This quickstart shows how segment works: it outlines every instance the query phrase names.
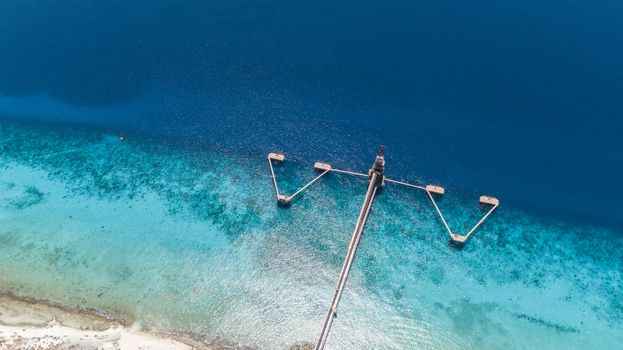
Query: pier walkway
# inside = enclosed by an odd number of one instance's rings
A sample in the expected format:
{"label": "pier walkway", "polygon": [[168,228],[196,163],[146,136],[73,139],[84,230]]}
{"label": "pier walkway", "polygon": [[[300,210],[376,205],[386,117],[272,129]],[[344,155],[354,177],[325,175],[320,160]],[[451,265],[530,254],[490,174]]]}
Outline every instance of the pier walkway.
{"label": "pier walkway", "polygon": [[339,302],[348,277],[363,231],[366,222],[376,194],[380,187],[384,186],[384,158],[382,148],[376,158],[376,160],[369,173],[369,184],[367,190],[355,227],[345,260],[338,280],[336,289],[330,306],[319,338],[315,348],[317,350],[323,350],[333,321],[336,316],[337,308]]}

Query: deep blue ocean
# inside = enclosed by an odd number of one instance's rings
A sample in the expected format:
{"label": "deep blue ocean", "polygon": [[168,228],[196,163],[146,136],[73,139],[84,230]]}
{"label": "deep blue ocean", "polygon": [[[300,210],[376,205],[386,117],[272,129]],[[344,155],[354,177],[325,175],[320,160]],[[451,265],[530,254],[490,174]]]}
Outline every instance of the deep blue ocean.
{"label": "deep blue ocean", "polygon": [[107,125],[126,130],[172,137],[184,142],[207,141],[259,155],[272,148],[304,158],[347,161],[351,165],[366,164],[381,142],[387,148],[389,174],[405,178],[421,177],[456,187],[503,196],[505,202],[556,215],[623,226],[621,211],[623,167],[623,28],[623,5],[618,1],[604,1],[597,4],[584,1],[483,1],[479,2],[433,1],[348,2],[344,1],[155,1],[3,1],[0,5],[0,112],[3,116]]}
{"label": "deep blue ocean", "polygon": [[623,210],[623,4],[619,1],[357,1],[96,1],[7,0],[0,2],[0,184],[0,291],[131,314],[148,325],[189,330],[207,338],[220,337],[263,349],[283,348],[296,341],[314,341],[324,316],[365,185],[335,177],[287,211],[276,208],[265,158],[269,151],[283,151],[292,162],[278,173],[292,189],[308,180],[315,160],[365,173],[381,143],[386,147],[386,176],[421,183],[441,183],[454,198],[444,205],[457,226],[473,222],[477,196],[485,193],[500,198],[502,205],[464,251],[451,250],[425,198],[413,199],[403,192],[383,194],[371,222],[344,304],[345,312],[329,345],[337,349],[462,349],[610,347],[621,345]]}

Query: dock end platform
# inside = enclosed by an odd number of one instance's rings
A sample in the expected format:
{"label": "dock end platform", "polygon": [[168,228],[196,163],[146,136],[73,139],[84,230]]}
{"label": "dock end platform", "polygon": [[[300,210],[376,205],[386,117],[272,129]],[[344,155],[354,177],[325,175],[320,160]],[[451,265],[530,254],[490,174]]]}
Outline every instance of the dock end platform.
{"label": "dock end platform", "polygon": [[316,162],[314,165],[314,169],[321,171],[325,171],[333,169],[332,168],[330,164],[320,162]]}
{"label": "dock end platform", "polygon": [[281,162],[285,160],[285,156],[282,154],[274,152],[272,152],[268,154],[268,158],[271,160],[277,161]]}
{"label": "dock end platform", "polygon": [[466,236],[461,235],[452,233],[451,235],[450,233],[451,243],[455,245],[462,246],[467,241],[468,237]]}
{"label": "dock end platform", "polygon": [[479,199],[481,204],[486,204],[494,206],[498,206],[499,204],[499,200],[496,198],[490,196],[486,196],[484,195],[479,197],[481,198]]}
{"label": "dock end platform", "polygon": [[441,195],[444,195],[445,191],[443,187],[435,185],[427,185],[426,188],[427,191],[433,193]]}
{"label": "dock end platform", "polygon": [[278,204],[281,206],[285,207],[289,205],[290,205],[291,199],[291,197],[284,195],[279,194],[277,198],[278,200]]}

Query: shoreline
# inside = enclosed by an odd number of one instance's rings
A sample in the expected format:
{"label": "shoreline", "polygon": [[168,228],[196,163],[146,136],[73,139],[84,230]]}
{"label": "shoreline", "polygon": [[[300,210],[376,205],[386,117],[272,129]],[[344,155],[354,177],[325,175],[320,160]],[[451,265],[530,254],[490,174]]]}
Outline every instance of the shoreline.
{"label": "shoreline", "polygon": [[[0,292],[0,349],[64,349],[68,348],[117,350],[132,349],[155,350],[235,350],[253,350],[254,348],[226,342],[219,339],[207,342],[196,335],[180,332],[166,332],[142,326],[135,321],[117,317],[104,311],[92,309],[81,309],[34,298],[19,296],[9,292]],[[295,345],[290,349],[304,349]]]}

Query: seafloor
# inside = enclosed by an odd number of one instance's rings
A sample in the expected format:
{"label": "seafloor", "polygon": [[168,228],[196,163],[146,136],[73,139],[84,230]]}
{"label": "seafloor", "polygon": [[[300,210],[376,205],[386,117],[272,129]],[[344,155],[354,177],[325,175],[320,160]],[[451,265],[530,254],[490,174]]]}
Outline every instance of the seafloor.
{"label": "seafloor", "polygon": [[[261,349],[284,349],[299,341],[314,341],[321,327],[366,185],[360,179],[332,174],[289,209],[277,208],[265,158],[173,143],[133,135],[122,142],[113,134],[77,128],[33,125],[0,122],[0,291],[114,314],[157,329],[189,332],[208,339],[222,338]],[[333,349],[611,349],[623,347],[623,234],[617,230],[569,223],[521,211],[503,204],[463,250],[453,250],[425,195],[416,191],[408,191],[388,185],[376,200],[327,345]],[[441,205],[452,227],[467,228],[482,214],[474,199],[449,190]],[[281,186],[290,191],[314,175],[307,165],[296,161],[277,168]]]}

